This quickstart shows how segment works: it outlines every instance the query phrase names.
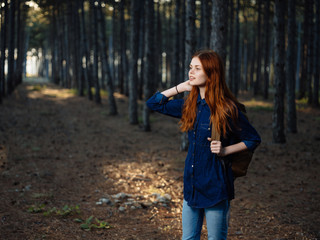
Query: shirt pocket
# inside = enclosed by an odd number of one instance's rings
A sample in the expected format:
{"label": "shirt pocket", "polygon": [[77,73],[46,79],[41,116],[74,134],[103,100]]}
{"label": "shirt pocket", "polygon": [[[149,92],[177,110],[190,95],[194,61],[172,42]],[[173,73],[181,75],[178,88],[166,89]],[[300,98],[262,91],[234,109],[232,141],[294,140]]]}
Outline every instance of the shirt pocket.
{"label": "shirt pocket", "polygon": [[200,123],[198,129],[198,143],[203,146],[208,146],[210,145],[210,141],[208,141],[207,137],[211,137],[211,126],[207,123]]}

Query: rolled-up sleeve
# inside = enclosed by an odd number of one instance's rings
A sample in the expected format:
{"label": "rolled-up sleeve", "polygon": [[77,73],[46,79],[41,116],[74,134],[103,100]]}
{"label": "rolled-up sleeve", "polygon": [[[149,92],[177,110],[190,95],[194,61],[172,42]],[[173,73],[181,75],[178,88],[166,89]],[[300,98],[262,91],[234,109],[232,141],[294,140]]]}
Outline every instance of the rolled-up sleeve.
{"label": "rolled-up sleeve", "polygon": [[182,110],[184,102],[184,100],[182,99],[169,100],[169,98],[159,92],[157,92],[149,99],[148,99],[146,103],[149,108],[154,111],[167,115],[178,118],[181,118],[182,114]]}
{"label": "rolled-up sleeve", "polygon": [[236,130],[237,136],[240,140],[241,141],[245,143],[245,144],[249,150],[254,151],[261,142],[261,138],[257,131],[255,129],[249,122],[245,115],[240,111],[239,112],[239,128]]}

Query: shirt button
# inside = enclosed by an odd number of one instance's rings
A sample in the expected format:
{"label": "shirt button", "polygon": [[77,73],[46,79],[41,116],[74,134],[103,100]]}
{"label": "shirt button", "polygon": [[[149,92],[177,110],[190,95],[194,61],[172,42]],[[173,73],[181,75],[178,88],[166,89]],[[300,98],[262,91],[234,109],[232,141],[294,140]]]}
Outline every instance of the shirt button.
{"label": "shirt button", "polygon": [[195,165],[192,165],[192,169],[194,166]]}

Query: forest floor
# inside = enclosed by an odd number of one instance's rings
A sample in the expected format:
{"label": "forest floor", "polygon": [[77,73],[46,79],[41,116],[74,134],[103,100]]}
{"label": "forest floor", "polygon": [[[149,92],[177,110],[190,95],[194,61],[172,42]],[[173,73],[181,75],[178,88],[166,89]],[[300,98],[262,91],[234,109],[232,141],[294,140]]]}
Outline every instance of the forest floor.
{"label": "forest floor", "polygon": [[[29,82],[21,84],[0,106],[0,239],[55,239],[59,240],[84,239],[168,240],[181,238],[181,220],[184,158],[187,152],[180,152],[180,135],[178,125],[178,120],[155,113],[151,115],[152,132],[144,132],[140,125],[129,125],[128,120],[128,101],[126,97],[115,93],[119,114],[109,117],[106,97],[103,97],[102,104],[98,105],[84,97],[75,96],[71,90],[64,89],[49,83]],[[228,239],[268,239],[272,240],[299,239],[320,239],[320,174],[320,111],[307,107],[303,103],[298,105],[298,134],[286,134],[287,140],[285,144],[272,144],[272,103],[242,95],[240,99],[247,105],[249,120],[262,136],[262,143],[256,151],[247,176],[236,180],[236,199],[231,202],[231,215]],[[203,240],[207,234],[204,225]]]}

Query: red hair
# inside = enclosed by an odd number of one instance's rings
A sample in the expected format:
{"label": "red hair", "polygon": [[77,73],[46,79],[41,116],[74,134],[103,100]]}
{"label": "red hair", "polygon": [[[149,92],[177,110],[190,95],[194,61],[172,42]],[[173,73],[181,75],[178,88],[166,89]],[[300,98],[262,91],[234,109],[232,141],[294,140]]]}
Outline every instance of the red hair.
{"label": "red hair", "polygon": [[[231,128],[227,118],[231,118],[235,124],[238,118],[238,113],[237,106],[241,105],[228,88],[225,79],[225,69],[222,60],[218,54],[211,50],[202,50],[194,54],[192,58],[198,57],[202,65],[204,71],[207,77],[207,80],[205,86],[205,99],[211,111],[210,122],[214,127],[217,132],[226,137],[226,130]],[[194,86],[188,96],[183,107],[182,117],[180,121],[181,126],[180,127],[182,131],[192,130],[196,118],[197,104],[197,100],[199,93],[199,87]]]}

